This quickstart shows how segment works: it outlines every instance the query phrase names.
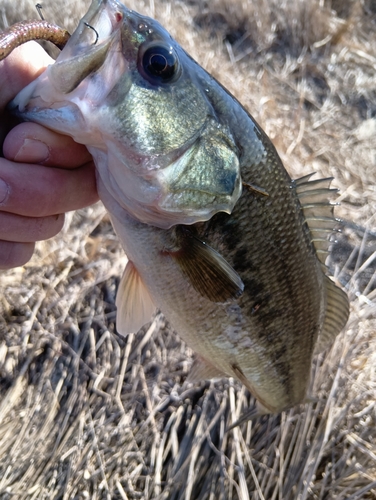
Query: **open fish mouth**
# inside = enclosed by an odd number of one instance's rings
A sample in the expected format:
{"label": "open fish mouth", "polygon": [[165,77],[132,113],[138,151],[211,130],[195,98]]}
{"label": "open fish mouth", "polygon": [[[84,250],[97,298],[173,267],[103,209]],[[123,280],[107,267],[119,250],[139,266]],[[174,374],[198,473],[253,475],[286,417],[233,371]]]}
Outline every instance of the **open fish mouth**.
{"label": "open fish mouth", "polygon": [[[104,69],[109,63],[104,64],[111,54],[110,48],[121,35],[120,31],[123,23],[124,14],[120,9],[121,5],[113,0],[94,0],[87,14],[83,17],[74,33],[70,38],[54,64],[50,65],[42,75],[18,94],[9,107],[25,119],[35,120],[59,131],[76,137],[76,131],[73,126],[74,121],[65,110],[63,119],[58,118],[63,112],[55,112],[61,108],[69,106],[79,108],[78,101],[84,101],[86,96],[90,96],[90,105],[93,109],[101,103],[120,74],[120,70],[111,76],[105,73]],[[96,74],[96,93],[88,84],[92,75]],[[127,70],[125,59],[120,69],[122,73]],[[52,107],[52,112],[47,108],[48,104]],[[69,134],[69,128],[75,130]],[[97,78],[100,72],[101,78]],[[78,113],[73,115],[77,118]]]}

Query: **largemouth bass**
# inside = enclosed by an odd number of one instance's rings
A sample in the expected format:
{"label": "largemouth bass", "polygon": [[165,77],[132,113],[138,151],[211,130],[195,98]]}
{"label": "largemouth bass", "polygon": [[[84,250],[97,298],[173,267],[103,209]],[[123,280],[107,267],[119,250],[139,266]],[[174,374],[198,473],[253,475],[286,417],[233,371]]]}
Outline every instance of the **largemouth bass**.
{"label": "largemouth bass", "polygon": [[115,0],[93,0],[89,9],[56,61],[14,99],[11,107],[22,117],[68,135],[87,146],[96,163],[98,191],[129,259],[117,295],[117,329],[124,334],[138,330],[158,306],[189,346],[199,354],[191,379],[230,375],[240,380],[256,398],[263,413],[279,412],[305,400],[313,354],[328,347],[347,322],[349,308],[346,294],[326,275],[325,260],[329,246],[328,236],[334,228],[331,179],[312,181],[310,175],[298,180],[291,179],[266,134],[235,98],[189,56],[156,21],[135,13]]}

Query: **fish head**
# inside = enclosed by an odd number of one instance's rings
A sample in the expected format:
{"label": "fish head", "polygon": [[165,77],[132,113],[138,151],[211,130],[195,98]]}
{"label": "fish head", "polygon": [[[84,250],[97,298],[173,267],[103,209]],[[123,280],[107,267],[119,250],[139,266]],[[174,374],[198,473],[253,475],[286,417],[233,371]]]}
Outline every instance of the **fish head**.
{"label": "fish head", "polygon": [[242,187],[237,145],[224,119],[218,115],[213,106],[213,79],[190,57],[158,22],[130,10],[116,0],[93,0],[91,6],[55,62],[15,98],[11,106],[23,119],[33,121],[64,134],[72,136],[75,141],[85,144],[93,156],[97,168],[101,197],[107,207],[120,206],[139,221],[167,229],[176,224],[189,224],[210,219],[216,213],[222,211],[230,213],[241,194]]}

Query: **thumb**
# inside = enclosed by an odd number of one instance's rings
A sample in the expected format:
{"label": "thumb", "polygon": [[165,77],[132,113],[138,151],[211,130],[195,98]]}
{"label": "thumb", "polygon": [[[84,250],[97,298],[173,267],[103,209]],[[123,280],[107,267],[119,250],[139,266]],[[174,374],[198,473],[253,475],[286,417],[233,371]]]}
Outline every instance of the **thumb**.
{"label": "thumb", "polygon": [[23,88],[40,74],[46,66],[54,62],[37,42],[29,42],[16,48],[10,55],[0,62],[0,113],[12,98]]}

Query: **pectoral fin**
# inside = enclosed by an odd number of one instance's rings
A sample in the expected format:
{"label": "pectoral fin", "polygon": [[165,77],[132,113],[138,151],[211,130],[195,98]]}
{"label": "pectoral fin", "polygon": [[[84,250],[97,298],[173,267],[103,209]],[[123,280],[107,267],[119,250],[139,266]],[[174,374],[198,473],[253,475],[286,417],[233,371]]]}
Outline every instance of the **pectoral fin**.
{"label": "pectoral fin", "polygon": [[119,333],[126,335],[133,332],[137,332],[143,325],[149,321],[156,308],[150,295],[148,290],[133,263],[129,260],[128,262],[118,288],[116,300],[117,312],[117,329]]}
{"label": "pectoral fin", "polygon": [[181,228],[178,237],[178,242],[180,249],[172,252],[168,252],[171,256],[178,264],[182,272],[188,279],[196,291],[213,302],[224,302],[229,299],[237,298],[241,295],[244,289],[244,285],[240,277],[224,258],[215,250],[195,236],[189,229]]}

